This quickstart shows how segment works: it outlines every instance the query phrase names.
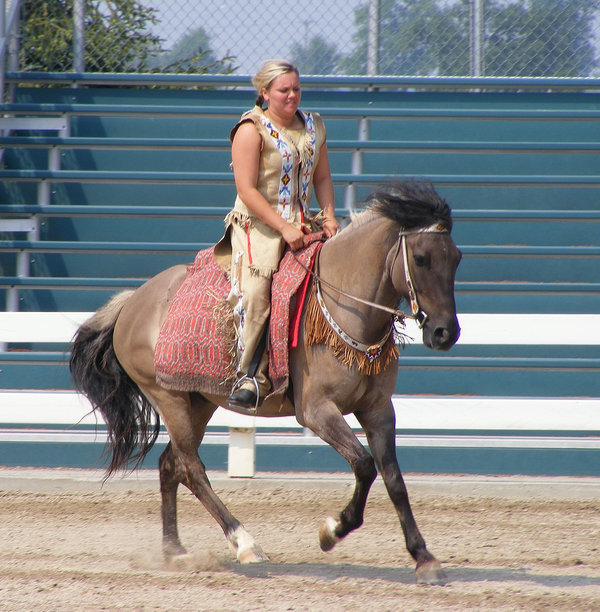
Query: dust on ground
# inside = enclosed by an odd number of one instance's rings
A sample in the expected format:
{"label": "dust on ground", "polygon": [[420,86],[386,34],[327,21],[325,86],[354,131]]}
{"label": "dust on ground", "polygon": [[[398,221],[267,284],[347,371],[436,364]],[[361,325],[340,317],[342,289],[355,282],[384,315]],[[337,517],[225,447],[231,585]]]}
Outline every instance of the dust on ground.
{"label": "dust on ground", "polygon": [[268,611],[421,610],[591,610],[600,608],[600,500],[588,499],[550,499],[513,496],[509,498],[422,493],[410,495],[414,512],[428,546],[445,567],[450,583],[442,588],[415,585],[414,564],[406,550],[396,514],[382,487],[375,487],[367,504],[364,525],[326,554],[320,551],[317,534],[324,517],[338,513],[349,499],[349,487],[287,487],[279,482],[257,488],[242,486],[215,487],[234,515],[241,520],[269,557],[269,564],[240,566],[216,523],[193,496],[182,488],[178,496],[180,536],[191,557],[185,566],[170,567],[161,556],[160,493],[147,489],[117,490],[101,489],[99,481],[97,491],[33,492],[0,490],[0,610],[13,612],[25,610],[79,611],[88,610]]}

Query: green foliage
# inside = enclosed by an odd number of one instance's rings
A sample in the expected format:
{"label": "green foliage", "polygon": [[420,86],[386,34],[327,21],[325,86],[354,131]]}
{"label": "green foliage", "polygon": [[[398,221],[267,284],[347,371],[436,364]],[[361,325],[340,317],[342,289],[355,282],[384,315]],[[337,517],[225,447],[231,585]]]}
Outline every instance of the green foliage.
{"label": "green foliage", "polygon": [[23,42],[21,47],[22,59],[21,64],[25,70],[35,71],[44,70],[69,70],[72,65],[72,2],[68,4],[59,0],[50,0],[46,2],[41,2],[34,0],[26,0],[24,7]]}
{"label": "green foliage", "polygon": [[[484,59],[484,74],[490,76],[557,76],[566,77],[591,76],[600,65],[593,38],[594,17],[600,8],[600,0],[483,0],[484,40],[482,52]],[[471,26],[469,14],[470,0],[380,0],[379,74],[408,75],[470,75],[469,55]],[[355,10],[356,35],[354,51],[341,61],[342,71],[349,74],[365,74],[367,66],[368,6],[368,1]]]}
{"label": "green foliage", "polygon": [[[482,48],[483,74],[489,76],[544,76],[577,77],[592,76],[600,73],[600,56],[593,33],[599,22],[600,0],[482,0],[484,27]],[[203,27],[197,27],[185,35],[169,50],[164,47],[165,41],[158,36],[159,14],[152,6],[152,0],[85,0],[85,70],[108,72],[151,71],[197,73],[207,72],[230,73],[235,71],[235,57],[217,58],[210,45],[210,38]],[[462,76],[471,74],[470,55],[472,23],[469,19],[474,0],[380,0],[378,75],[399,75]],[[73,69],[73,0],[25,0],[21,65],[27,70],[50,71],[69,71]],[[367,50],[370,0],[364,0],[354,13],[353,49],[347,54],[340,53],[335,43],[319,35],[291,46],[290,57],[304,74],[365,74],[367,70]]]}
{"label": "green foliage", "polygon": [[486,26],[485,65],[487,75],[505,75],[509,70],[513,75],[579,77],[590,76],[599,65],[593,41],[593,13],[600,8],[600,3],[596,0],[534,0],[507,5],[495,0],[486,9]]}
{"label": "green foliage", "polygon": [[[85,0],[85,70],[95,72],[146,72],[167,71],[185,73],[218,72],[230,73],[235,70],[231,56],[218,60],[210,49],[208,36],[201,27],[185,37],[169,52],[163,48],[164,41],[151,30],[159,24],[157,9],[147,7],[137,0]],[[24,30],[21,63],[26,71],[71,71],[73,67],[73,0],[26,0],[24,11]]]}
{"label": "green foliage", "polygon": [[[156,11],[143,5],[135,0],[107,0],[103,1],[85,0],[85,63],[87,71],[116,72],[143,70],[152,56],[161,49],[161,39],[147,30],[157,23]],[[73,63],[73,0],[25,0],[24,38],[22,64],[25,70],[52,71],[71,71]]]}
{"label": "green foliage", "polygon": [[317,35],[304,44],[300,43],[294,43],[291,47],[290,56],[292,61],[299,69],[302,74],[336,74],[339,70],[339,64],[342,56],[337,50],[336,45],[328,43],[323,36]]}
{"label": "green foliage", "polygon": [[218,60],[210,47],[210,38],[202,26],[184,35],[169,51],[165,51],[155,58],[153,69],[157,69],[163,72],[190,73],[206,72],[210,73],[227,74],[233,73],[237,68],[232,64],[235,58],[228,56]]}
{"label": "green foliage", "polygon": [[[379,74],[411,75],[435,74],[437,67],[436,47],[440,44],[439,24],[443,18],[444,10],[438,6],[435,0],[422,0],[415,2],[408,0],[382,0],[380,4],[379,39]],[[368,2],[356,9],[355,16],[356,34],[354,38],[355,46],[354,50],[343,63],[344,72],[355,74],[365,74],[367,69],[367,53],[369,18]]]}

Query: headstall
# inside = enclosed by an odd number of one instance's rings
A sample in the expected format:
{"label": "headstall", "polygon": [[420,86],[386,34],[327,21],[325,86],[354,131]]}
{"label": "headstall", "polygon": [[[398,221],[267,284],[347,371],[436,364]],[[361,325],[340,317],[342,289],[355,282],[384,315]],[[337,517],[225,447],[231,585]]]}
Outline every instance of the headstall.
{"label": "headstall", "polygon": [[[378,358],[391,333],[395,333],[400,341],[404,336],[399,327],[404,327],[405,319],[410,318],[414,319],[421,330],[425,326],[428,316],[420,307],[410,272],[406,236],[414,234],[431,233],[448,233],[447,229],[441,222],[423,228],[399,231],[399,237],[397,251],[402,251],[403,263],[405,278],[411,310],[411,315],[397,309],[393,309],[349,294],[337,288],[329,282],[322,279],[311,270],[310,273],[315,281],[317,301],[324,317],[335,332],[343,341],[356,350],[363,353],[370,363]],[[335,321],[327,308],[321,292],[321,284],[328,286],[340,294],[355,301],[392,314],[392,319],[389,327],[381,340],[375,344],[369,345],[360,342],[348,335]]]}
{"label": "headstall", "polygon": [[402,251],[403,259],[403,264],[406,284],[407,284],[412,317],[417,323],[419,328],[422,329],[427,321],[428,315],[420,308],[417,296],[411,276],[410,272],[406,236],[412,234],[435,233],[448,233],[447,229],[441,222],[427,227],[411,230],[403,230],[399,232],[400,242],[400,247]]}

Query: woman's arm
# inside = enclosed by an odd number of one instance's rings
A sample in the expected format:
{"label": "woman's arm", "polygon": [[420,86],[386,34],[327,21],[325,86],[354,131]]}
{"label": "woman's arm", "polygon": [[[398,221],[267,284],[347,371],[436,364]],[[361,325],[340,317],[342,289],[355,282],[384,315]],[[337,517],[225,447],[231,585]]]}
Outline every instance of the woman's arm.
{"label": "woman's arm", "polygon": [[259,165],[262,142],[260,135],[252,122],[246,122],[239,127],[234,137],[232,145],[232,159],[236,189],[239,196],[244,203],[253,214],[267,225],[281,234],[283,238],[293,251],[303,247],[303,233],[283,219],[279,215],[257,189]]}
{"label": "woman's arm", "polygon": [[320,150],[319,161],[313,175],[313,186],[317,199],[325,217],[323,224],[323,230],[328,238],[336,234],[339,228],[339,224],[335,217],[334,190],[332,181],[328,157],[328,152],[326,142],[324,142]]}

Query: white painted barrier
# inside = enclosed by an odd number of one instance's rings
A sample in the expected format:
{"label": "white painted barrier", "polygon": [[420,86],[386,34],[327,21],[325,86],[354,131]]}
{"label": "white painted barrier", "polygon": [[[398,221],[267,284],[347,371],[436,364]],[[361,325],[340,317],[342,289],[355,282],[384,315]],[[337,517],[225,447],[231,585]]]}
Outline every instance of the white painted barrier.
{"label": "white painted barrier", "polygon": [[[600,398],[450,397],[397,395],[393,398],[398,430],[405,432],[397,437],[397,445],[426,446],[480,446],[543,448],[600,448],[600,439],[564,436],[559,438],[511,436],[510,432],[529,431],[600,431]],[[60,441],[65,442],[104,441],[106,434],[69,430],[72,425],[103,425],[100,417],[93,414],[86,399],[72,391],[1,389],[0,394],[0,423],[11,426],[0,431],[0,441]],[[462,332],[459,342],[463,344],[535,344],[600,345],[600,314],[465,314],[459,316]],[[211,421],[205,443],[228,444],[228,474],[233,477],[250,477],[254,475],[256,444],[324,444],[321,440],[303,430],[294,417],[266,418],[245,416],[219,408]],[[0,342],[69,342],[80,324],[93,314],[88,312],[0,312]],[[65,425],[66,429],[14,429],[15,424]],[[421,332],[409,321],[406,332],[416,340]],[[467,435],[469,431],[504,432],[498,436]],[[352,415],[346,418],[353,429],[360,430],[360,426]],[[443,435],[444,430],[467,432],[466,436]],[[436,430],[435,437],[413,433],[420,430]],[[166,433],[159,439],[166,443]]]}
{"label": "white painted barrier", "polygon": [[[458,344],[537,345],[600,345],[600,314],[526,314],[467,313],[458,315],[461,327],[461,335]],[[0,312],[0,342],[69,342],[78,326],[94,313],[88,312]],[[408,320],[405,332],[417,342],[421,334],[414,321]]]}

